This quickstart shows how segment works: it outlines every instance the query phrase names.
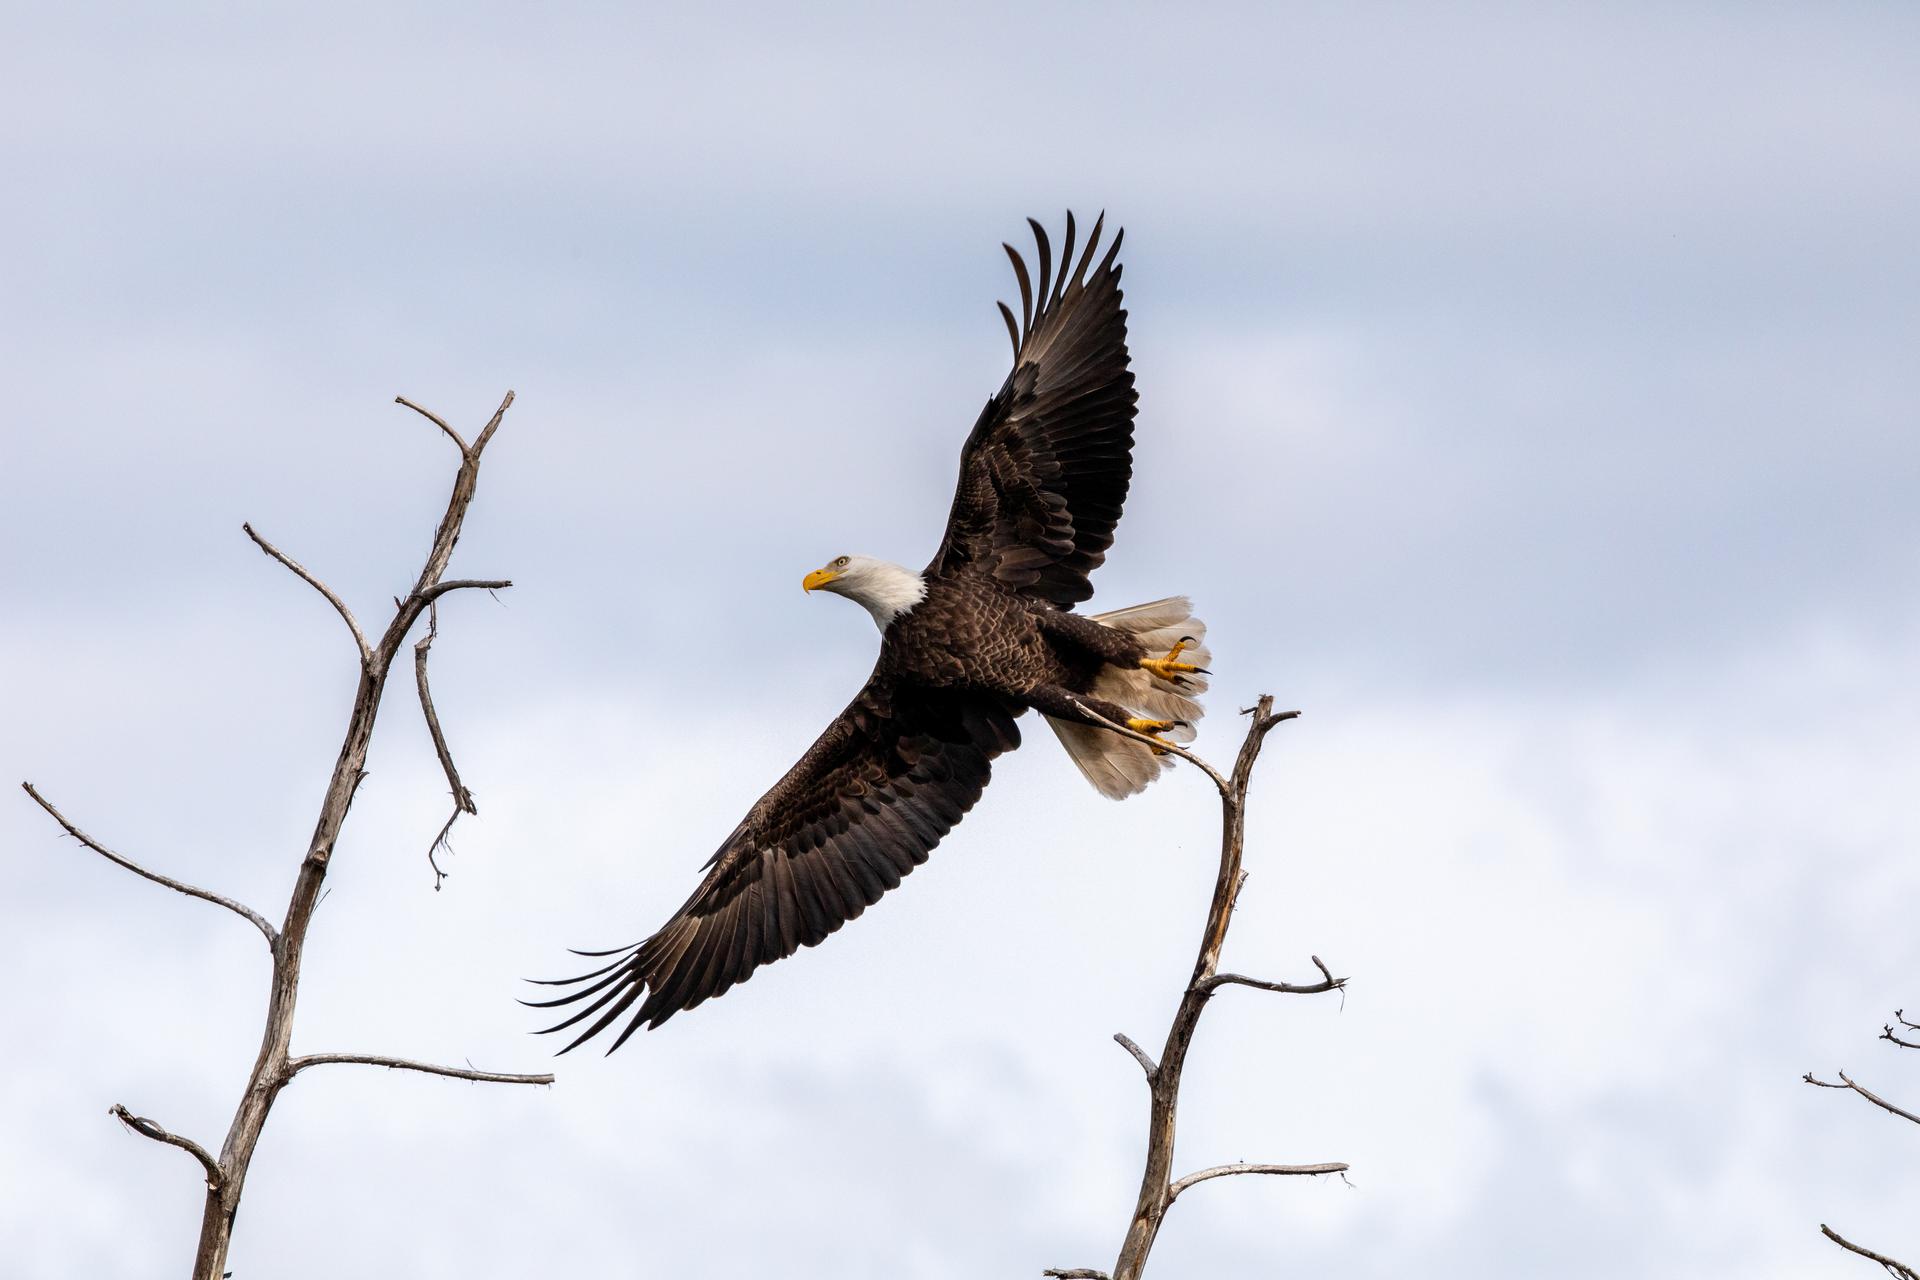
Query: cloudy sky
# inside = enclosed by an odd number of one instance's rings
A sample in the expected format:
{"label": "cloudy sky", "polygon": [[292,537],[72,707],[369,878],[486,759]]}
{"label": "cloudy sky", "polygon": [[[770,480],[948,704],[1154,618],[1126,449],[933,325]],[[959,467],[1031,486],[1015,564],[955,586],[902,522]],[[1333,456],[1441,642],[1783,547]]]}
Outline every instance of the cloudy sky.
{"label": "cloudy sky", "polygon": [[[509,386],[520,396],[489,455],[454,571],[518,584],[443,609],[435,695],[478,804],[438,895],[423,857],[447,801],[418,712],[396,686],[310,944],[296,1050],[381,1052],[531,1072],[551,1064],[518,979],[567,972],[565,949],[632,942],[681,901],[708,853],[865,676],[876,639],[862,611],[797,590],[801,574],[843,550],[919,563],[937,540],[961,437],[1004,370],[1002,241],[1070,206],[1122,222],[1141,414],[1134,489],[1098,602],[1190,592],[1213,627],[1217,692],[1198,749],[1230,756],[1239,706],[1265,690],[1304,711],[1263,760],[1232,968],[1297,979],[1317,952],[1354,983],[1340,1003],[1229,992],[1207,1014],[1189,1071],[1178,1163],[1350,1160],[1352,1183],[1228,1179],[1182,1198],[1155,1254],[1161,1276],[1782,1277],[1859,1274],[1816,1224],[1915,1259],[1916,1134],[1858,1100],[1798,1083],[1810,1067],[1920,1100],[1920,1063],[1874,1038],[1895,1005],[1919,1005],[1920,485],[1920,14],[1902,5],[1291,7],[741,7],[339,5],[292,13],[247,6],[14,6],[0,22],[0,338],[8,366],[0,458],[0,762],[126,855],[281,914],[350,702],[354,662],[336,617],[240,534],[247,519],[375,617],[418,568],[453,469],[450,448],[396,392],[476,428]],[[1145,1091],[1112,1032],[1157,1043],[1190,962],[1212,874],[1214,808],[1201,779],[1178,775],[1122,807],[1098,798],[1036,724],[972,816],[909,883],[845,932],[612,1057],[570,1055],[549,1092],[338,1068],[301,1077],[272,1113],[231,1254],[236,1276],[1015,1276],[1111,1262],[1138,1179]],[[244,924],[106,866],[19,796],[0,806],[1,1253],[21,1275],[178,1275],[191,1253],[201,1189],[191,1161],[112,1122],[115,1101],[217,1147],[258,1040],[266,957]]]}

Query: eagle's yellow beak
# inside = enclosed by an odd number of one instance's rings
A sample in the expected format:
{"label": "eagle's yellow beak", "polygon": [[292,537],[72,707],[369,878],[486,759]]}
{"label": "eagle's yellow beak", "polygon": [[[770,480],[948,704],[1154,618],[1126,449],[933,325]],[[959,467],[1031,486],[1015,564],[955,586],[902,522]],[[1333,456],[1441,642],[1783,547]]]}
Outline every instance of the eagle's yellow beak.
{"label": "eagle's yellow beak", "polygon": [[818,569],[807,574],[803,580],[803,591],[810,592],[836,579],[839,575],[831,569]]}

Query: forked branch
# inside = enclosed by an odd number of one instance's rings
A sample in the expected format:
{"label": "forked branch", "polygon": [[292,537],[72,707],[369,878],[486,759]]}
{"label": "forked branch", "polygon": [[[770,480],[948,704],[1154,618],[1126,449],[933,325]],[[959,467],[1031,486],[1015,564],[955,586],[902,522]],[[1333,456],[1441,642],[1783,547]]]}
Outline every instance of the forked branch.
{"label": "forked branch", "polygon": [[1887,1112],[1916,1124],[1920,1124],[1920,1117],[1882,1098],[1858,1084],[1843,1071],[1838,1073],[1841,1084],[1819,1080],[1810,1072],[1802,1076],[1805,1082],[1822,1088],[1851,1090]]}
{"label": "forked branch", "polygon": [[1245,806],[1252,770],[1267,733],[1299,712],[1273,712],[1271,697],[1264,697],[1250,710],[1251,724],[1231,776],[1224,775],[1194,754],[1107,719],[1082,705],[1078,708],[1096,724],[1193,765],[1213,781],[1223,803],[1221,853],[1215,888],[1195,966],[1178,1006],[1159,1062],[1124,1033],[1113,1037],[1141,1066],[1149,1085],[1150,1107],[1146,1165],[1136,1206],[1113,1274],[1082,1268],[1048,1270],[1045,1276],[1086,1280],[1138,1280],[1167,1211],[1182,1192],[1202,1181],[1242,1174],[1313,1176],[1346,1172],[1349,1166],[1339,1162],[1299,1165],[1240,1163],[1206,1168],[1175,1181],[1171,1176],[1176,1115],[1182,1071],[1200,1016],[1213,993],[1223,985],[1240,985],[1292,995],[1344,991],[1347,979],[1335,977],[1317,955],[1312,962],[1322,976],[1320,982],[1293,984],[1216,971],[1244,875],[1241,868],[1245,830]]}
{"label": "forked branch", "polygon": [[1309,958],[1323,976],[1322,982],[1307,984],[1297,984],[1257,979],[1235,973],[1217,973],[1203,984],[1204,991],[1210,993],[1225,985],[1240,985],[1271,992],[1291,994],[1318,994],[1333,991],[1344,991],[1347,979],[1334,977],[1317,955]]}
{"label": "forked branch", "polygon": [[261,1045],[217,1158],[197,1143],[116,1105],[111,1112],[136,1133],[191,1153],[206,1172],[206,1189],[194,1280],[216,1280],[223,1275],[234,1222],[250,1164],[275,1098],[302,1069],[328,1063],[350,1063],[413,1071],[476,1082],[549,1085],[552,1075],[490,1072],[375,1055],[321,1054],[292,1057],[289,1050],[305,942],[338,839],[365,771],[372,733],[391,669],[408,634],[423,612],[429,615],[428,635],[416,646],[416,682],[435,747],[455,798],[455,813],[476,811],[470,793],[459,779],[428,690],[425,658],[438,629],[434,603],[448,592],[465,589],[499,589],[512,585],[505,579],[446,579],[444,575],[475,490],[481,456],[514,399],[510,391],[471,446],[441,418],[402,398],[400,402],[431,420],[461,448],[461,463],[424,566],[377,642],[371,644],[348,605],[322,581],[246,525],[245,531],[255,544],[322,595],[348,626],[360,658],[360,673],[343,740],[324,794],[316,826],[302,856],[283,922],[277,929],[260,914],[231,899],[144,869],[86,836],[28,783],[22,787],[68,834],[112,862],[178,892],[223,906],[253,923],[270,942],[272,970]]}
{"label": "forked branch", "polygon": [[[1808,1071],[1802,1078],[1806,1083],[1820,1088],[1851,1091],[1888,1113],[1913,1123],[1920,1124],[1920,1116],[1901,1108],[1860,1085],[1843,1071],[1838,1073],[1839,1083],[1821,1080]],[[1920,1272],[1888,1256],[1849,1241],[1823,1223],[1819,1229],[1831,1241],[1844,1249],[1878,1263],[1897,1280],[1920,1280]],[[1904,1048],[1920,1048],[1920,1042],[1910,1042],[1895,1034],[1893,1024],[1886,1024],[1880,1037]],[[1920,1025],[1906,1019],[1902,1008],[1894,1011],[1894,1021],[1905,1030],[1920,1031]]]}

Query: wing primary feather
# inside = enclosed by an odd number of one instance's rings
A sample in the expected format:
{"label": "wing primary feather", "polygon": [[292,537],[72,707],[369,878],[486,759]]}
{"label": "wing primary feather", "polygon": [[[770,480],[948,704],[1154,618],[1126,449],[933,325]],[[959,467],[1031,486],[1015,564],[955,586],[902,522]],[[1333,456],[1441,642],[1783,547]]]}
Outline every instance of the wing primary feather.
{"label": "wing primary feather", "polygon": [[1003,247],[1011,262],[1015,272],[1022,299],[1022,324],[1021,335],[1023,342],[1031,331],[1033,319],[1033,296],[1031,282],[1027,268],[1020,254],[1009,245],[1003,242]]}
{"label": "wing primary feather", "polygon": [[645,986],[636,982],[600,1019],[566,1046],[560,1053],[565,1054],[585,1041],[597,1035],[621,1016],[645,992]]}
{"label": "wing primary feather", "polygon": [[1087,270],[1093,259],[1098,247],[1104,222],[1104,211],[1102,211],[1090,233],[1083,255],[1074,272],[1074,285],[1083,286]]}
{"label": "wing primary feather", "polygon": [[1017,324],[1011,311],[1005,302],[996,303],[1006,325],[1012,350],[1013,360],[1017,366],[1020,350],[1020,342]]}
{"label": "wing primary feather", "polygon": [[617,955],[619,958],[605,966],[587,973],[564,979],[526,979],[528,983],[537,985],[564,986],[580,983],[599,976],[619,967],[635,950],[635,946],[629,946],[615,951],[587,953],[573,952],[577,954],[596,956]]}
{"label": "wing primary feather", "polygon": [[518,1000],[523,1006],[534,1008],[552,1008],[572,1003],[581,1000],[606,987],[622,980],[628,976],[625,972],[615,972],[601,978],[592,985],[549,1000]]}
{"label": "wing primary feather", "polygon": [[[622,999],[630,1000],[634,992],[644,989],[644,983],[636,976],[628,986],[616,986],[603,994],[586,1007],[576,1012],[566,1019],[549,1027],[540,1029],[536,1034],[545,1035],[564,1030],[582,1021],[592,1017],[611,1001]],[[577,1044],[577,1040],[559,1052],[565,1053]],[[593,1032],[579,1038],[588,1038]]]}
{"label": "wing primary feather", "polygon": [[1067,283],[1075,245],[1075,223],[1072,211],[1068,210],[1066,214],[1065,234],[1061,253],[1060,270],[1049,305],[1056,304],[1064,293]]}
{"label": "wing primary feather", "polygon": [[1037,248],[1039,273],[1036,293],[1043,313],[1050,294],[1052,275],[1052,262],[1051,245],[1044,227],[1038,220],[1029,217],[1028,222],[1035,235]]}

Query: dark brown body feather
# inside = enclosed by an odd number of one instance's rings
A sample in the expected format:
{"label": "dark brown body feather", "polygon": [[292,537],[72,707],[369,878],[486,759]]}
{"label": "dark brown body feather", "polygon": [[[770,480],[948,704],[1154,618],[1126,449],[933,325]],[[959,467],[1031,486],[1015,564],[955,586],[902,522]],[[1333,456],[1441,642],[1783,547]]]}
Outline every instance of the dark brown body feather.
{"label": "dark brown body feather", "polygon": [[587,1023],[568,1049],[632,1014],[614,1049],[643,1024],[655,1026],[746,979],[758,967],[820,942],[909,874],[980,797],[995,757],[1020,743],[1014,718],[1029,707],[1071,717],[1076,696],[1110,717],[1125,711],[1087,696],[1103,664],[1134,665],[1143,654],[1130,637],[1068,612],[1093,592],[1088,579],[1110,545],[1129,486],[1135,397],[1119,285],[1118,234],[1097,264],[1098,222],[1077,263],[1071,214],[1057,276],[1045,231],[1036,223],[1038,287],[1020,256],[1008,247],[1023,299],[1019,318],[1002,305],[1015,348],[1014,366],[967,438],[946,537],[925,573],[926,597],[886,626],[879,660],[866,686],[785,776],[757,802],[711,859],[700,886],[667,924],[641,943],[611,953],[601,970],[560,983],[573,989],[543,1006],[583,1005],[552,1031]]}

